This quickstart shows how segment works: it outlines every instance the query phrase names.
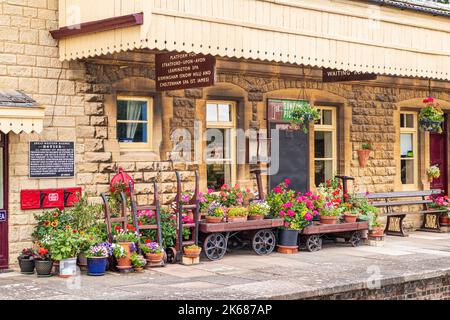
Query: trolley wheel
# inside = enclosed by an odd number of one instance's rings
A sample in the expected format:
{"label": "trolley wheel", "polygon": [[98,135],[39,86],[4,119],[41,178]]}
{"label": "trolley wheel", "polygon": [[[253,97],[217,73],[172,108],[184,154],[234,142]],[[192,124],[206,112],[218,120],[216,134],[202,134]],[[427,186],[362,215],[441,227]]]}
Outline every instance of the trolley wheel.
{"label": "trolley wheel", "polygon": [[276,242],[274,233],[270,230],[266,229],[264,230],[260,230],[255,233],[252,239],[252,247],[255,253],[259,255],[266,255],[272,253],[275,247]]}
{"label": "trolley wheel", "polygon": [[224,235],[220,233],[215,233],[208,235],[205,239],[203,245],[204,252],[206,256],[209,260],[218,260],[223,258],[226,252],[227,246],[227,241]]}
{"label": "trolley wheel", "polygon": [[353,232],[349,241],[350,244],[354,247],[356,247],[360,245],[361,243],[361,235],[359,231],[354,231],[356,232]]}
{"label": "trolley wheel", "polygon": [[165,253],[167,263],[171,264],[175,264],[177,261],[176,256],[177,252],[175,248],[171,247],[170,248],[166,248]]}
{"label": "trolley wheel", "polygon": [[319,235],[315,234],[308,237],[306,241],[306,247],[309,252],[314,252],[318,251],[322,249],[322,239]]}

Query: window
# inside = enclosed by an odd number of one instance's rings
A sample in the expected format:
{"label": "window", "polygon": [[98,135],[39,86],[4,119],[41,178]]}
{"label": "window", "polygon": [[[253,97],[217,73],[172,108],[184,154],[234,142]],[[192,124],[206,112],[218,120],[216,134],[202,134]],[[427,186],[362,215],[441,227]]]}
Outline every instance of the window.
{"label": "window", "polygon": [[231,185],[235,180],[236,173],[235,170],[236,135],[234,131],[235,125],[235,103],[223,101],[208,101],[206,107],[207,129],[206,135],[207,147],[206,154],[207,176],[208,189],[219,190],[223,184],[227,184]]}
{"label": "window", "polygon": [[321,117],[315,124],[314,129],[314,155],[315,177],[315,184],[318,185],[328,179],[332,178],[337,169],[336,150],[336,108],[332,107],[318,107]]}
{"label": "window", "polygon": [[404,185],[408,185],[412,186],[416,185],[417,179],[416,180],[418,154],[417,139],[417,113],[413,112],[400,112],[400,159],[401,183]]}
{"label": "window", "polygon": [[118,97],[117,102],[117,138],[120,144],[121,148],[134,149],[141,149],[145,148],[148,149],[151,147],[152,130],[151,126],[153,113],[153,101],[151,98],[133,97]]}

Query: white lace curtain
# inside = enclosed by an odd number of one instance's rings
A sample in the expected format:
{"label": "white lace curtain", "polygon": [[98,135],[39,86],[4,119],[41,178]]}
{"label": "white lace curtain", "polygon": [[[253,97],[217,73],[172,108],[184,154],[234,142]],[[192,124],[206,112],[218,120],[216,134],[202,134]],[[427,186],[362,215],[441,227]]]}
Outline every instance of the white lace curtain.
{"label": "white lace curtain", "polygon": [[[127,120],[130,121],[136,121],[140,120],[141,114],[141,106],[142,108],[141,102],[137,101],[128,101],[127,104]],[[126,134],[126,138],[135,140],[134,139],[137,129],[139,123],[137,122],[133,122],[131,123],[127,123]]]}

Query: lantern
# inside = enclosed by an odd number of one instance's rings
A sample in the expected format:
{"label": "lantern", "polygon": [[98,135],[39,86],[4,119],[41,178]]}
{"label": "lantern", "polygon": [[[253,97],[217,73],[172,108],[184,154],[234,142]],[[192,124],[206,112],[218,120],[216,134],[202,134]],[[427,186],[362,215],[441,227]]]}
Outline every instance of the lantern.
{"label": "lantern", "polygon": [[110,191],[113,192],[120,191],[118,192],[123,191],[128,194],[130,193],[129,183],[131,182],[134,189],[134,181],[131,176],[124,172],[122,168],[119,168],[117,174],[111,179],[110,186]]}

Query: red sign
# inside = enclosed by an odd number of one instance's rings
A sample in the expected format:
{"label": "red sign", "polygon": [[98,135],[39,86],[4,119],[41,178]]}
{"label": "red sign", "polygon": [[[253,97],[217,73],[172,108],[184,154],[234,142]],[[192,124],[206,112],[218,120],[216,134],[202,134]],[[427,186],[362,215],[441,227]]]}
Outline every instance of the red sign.
{"label": "red sign", "polygon": [[164,91],[186,89],[191,88],[206,87],[214,85],[215,81],[215,57],[208,55],[188,53],[169,52],[171,53],[156,54],[155,63],[156,87],[156,91]]}
{"label": "red sign", "polygon": [[80,188],[68,188],[64,189],[55,189],[33,190],[21,190],[21,210],[41,209],[56,208],[63,209],[72,206],[79,201],[79,195],[81,195],[82,189]]}

